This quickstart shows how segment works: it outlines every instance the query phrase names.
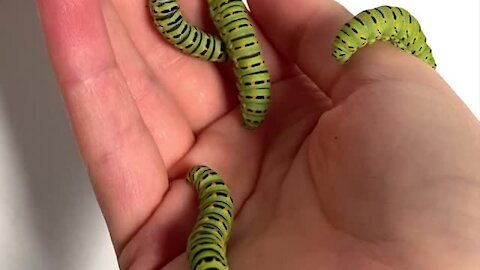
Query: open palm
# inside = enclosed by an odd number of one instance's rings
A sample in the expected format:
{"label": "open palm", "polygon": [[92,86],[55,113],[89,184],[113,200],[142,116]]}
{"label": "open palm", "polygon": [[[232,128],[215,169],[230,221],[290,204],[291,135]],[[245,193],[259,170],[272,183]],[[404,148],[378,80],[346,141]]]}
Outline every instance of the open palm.
{"label": "open palm", "polygon": [[[480,171],[475,163],[480,159],[480,134],[478,122],[434,71],[420,61],[389,45],[379,44],[363,49],[345,67],[336,64],[330,54],[330,45],[338,29],[351,15],[332,0],[265,0],[249,1],[272,78],[272,104],[266,121],[260,129],[251,132],[242,127],[232,72],[228,64],[216,65],[182,54],[164,41],[154,29],[148,13],[146,0],[84,0],[80,1],[37,0],[50,54],[80,148],[108,226],[122,269],[188,269],[184,253],[186,240],[195,220],[196,210],[195,193],[184,179],[185,172],[193,165],[204,164],[219,172],[231,187],[236,209],[236,218],[228,255],[231,269],[479,269],[480,230]],[[204,0],[184,0],[179,2],[186,18],[194,24],[211,29]]]}

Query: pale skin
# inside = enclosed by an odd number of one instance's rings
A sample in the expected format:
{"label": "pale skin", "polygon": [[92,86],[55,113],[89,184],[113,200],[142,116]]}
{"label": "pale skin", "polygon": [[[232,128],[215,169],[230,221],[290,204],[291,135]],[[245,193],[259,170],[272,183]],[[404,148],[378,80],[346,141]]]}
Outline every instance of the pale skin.
{"label": "pale skin", "polygon": [[[376,44],[361,50],[344,66],[338,65],[330,55],[330,45],[339,29],[352,15],[332,0],[258,0],[249,2],[273,81],[271,110],[263,127],[253,132],[242,128],[230,66],[213,64],[184,55],[165,42],[154,29],[144,1],[118,0],[37,0],[50,55],[80,149],[111,235],[121,269],[159,269],[186,270],[185,243],[196,216],[196,194],[184,179],[185,172],[194,164],[205,164],[219,172],[231,188],[236,207],[236,218],[228,254],[230,269],[407,269],[411,270],[480,269],[480,126],[478,121],[436,72],[417,59],[388,44]],[[186,17],[191,23],[211,29],[204,0],[183,1],[179,2]]]}

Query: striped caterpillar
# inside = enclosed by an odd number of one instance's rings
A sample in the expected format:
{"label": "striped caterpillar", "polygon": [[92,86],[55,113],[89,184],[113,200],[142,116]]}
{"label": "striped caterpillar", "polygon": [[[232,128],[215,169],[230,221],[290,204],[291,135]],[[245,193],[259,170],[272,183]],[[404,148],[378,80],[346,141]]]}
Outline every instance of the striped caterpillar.
{"label": "striped caterpillar", "polygon": [[209,0],[210,15],[222,39],[220,39],[208,34],[189,24],[183,18],[176,0],[149,0],[150,11],[157,29],[170,43],[183,52],[199,58],[214,62],[219,62],[231,59],[234,66],[234,72],[237,79],[237,86],[244,125],[247,129],[254,129],[260,126],[266,115],[270,99],[270,77],[260,50],[259,44],[245,6],[241,0]]}
{"label": "striped caterpillar", "polygon": [[425,35],[423,34],[419,23],[407,10],[398,7],[382,6],[377,8],[366,10],[357,15],[343,26],[337,36],[332,47],[332,56],[340,63],[346,63],[355,52],[359,49],[378,40],[388,41],[397,47],[412,54],[420,59],[433,68],[436,69],[436,64],[430,48],[427,44]]}
{"label": "striped caterpillar", "polygon": [[188,259],[191,269],[200,270],[228,270],[226,254],[227,244],[231,231],[233,219],[233,202],[230,196],[230,191],[221,178],[213,170],[206,166],[196,166],[191,169],[187,175],[187,181],[197,190],[200,201],[199,212],[196,225],[189,237],[187,247],[187,253]]}

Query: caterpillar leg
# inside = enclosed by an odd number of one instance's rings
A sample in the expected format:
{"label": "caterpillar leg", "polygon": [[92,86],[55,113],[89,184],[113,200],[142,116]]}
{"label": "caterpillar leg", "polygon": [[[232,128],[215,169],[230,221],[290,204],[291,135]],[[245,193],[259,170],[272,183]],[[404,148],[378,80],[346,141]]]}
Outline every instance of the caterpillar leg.
{"label": "caterpillar leg", "polygon": [[270,78],[254,29],[248,16],[248,12],[245,6],[241,0],[209,0],[210,13],[216,27],[226,45],[226,50],[229,57],[233,62],[235,75],[237,79],[237,87],[239,91],[239,100],[241,104],[242,116],[244,120],[244,126],[249,129],[254,129],[260,126],[266,115],[270,101]]}
{"label": "caterpillar leg", "polygon": [[225,61],[227,57],[223,42],[219,39],[209,34],[204,32],[189,24],[184,20],[177,2],[177,0],[148,0],[150,12],[153,18],[156,28],[162,35],[166,39],[177,48],[183,52],[192,56],[214,62],[220,62]]}
{"label": "caterpillar leg", "polygon": [[233,220],[233,202],[230,196],[230,191],[221,178],[215,171],[206,166],[196,166],[191,169],[187,175],[187,181],[197,190],[200,201],[199,213],[195,227],[189,237],[187,247],[187,255],[191,270],[228,270],[228,265],[226,256],[227,244],[231,231]]}
{"label": "caterpillar leg", "polygon": [[340,63],[346,63],[355,52],[359,49],[378,40],[388,41],[397,47],[417,57],[433,68],[437,67],[431,49],[426,42],[426,38],[422,31],[419,23],[407,10],[398,7],[382,6],[376,8],[363,11],[357,15],[343,26],[339,32],[332,46],[332,56]]}

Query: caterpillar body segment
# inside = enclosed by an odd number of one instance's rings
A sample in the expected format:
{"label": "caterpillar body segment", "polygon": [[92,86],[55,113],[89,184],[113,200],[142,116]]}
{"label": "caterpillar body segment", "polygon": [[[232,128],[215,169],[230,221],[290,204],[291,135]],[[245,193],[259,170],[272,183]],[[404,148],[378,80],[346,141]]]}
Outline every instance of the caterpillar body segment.
{"label": "caterpillar body segment", "polygon": [[189,237],[187,247],[187,256],[191,269],[200,270],[229,270],[226,254],[227,244],[232,227],[234,208],[229,189],[219,175],[207,166],[196,166],[191,169],[187,175],[187,181],[197,190],[200,203],[197,221],[192,232]]}
{"label": "caterpillar body segment", "polygon": [[237,79],[237,87],[239,91],[239,100],[241,104],[241,109],[245,128],[254,129],[261,125],[266,115],[270,99],[270,77],[262,55],[260,46],[255,34],[254,29],[248,16],[248,12],[245,6],[241,0],[209,0],[210,13],[215,24],[225,45],[228,56],[233,62],[234,72]]}
{"label": "caterpillar body segment", "polygon": [[225,52],[224,43],[219,39],[210,34],[207,33],[200,30],[196,27],[189,24],[184,20],[182,14],[178,5],[177,0],[148,0],[150,12],[154,20],[155,25],[157,29],[162,35],[166,39],[178,49],[185,53],[193,56],[199,58],[214,62],[222,62],[227,60],[227,56]]}
{"label": "caterpillar body segment", "polygon": [[426,38],[421,29],[419,22],[407,10],[398,7],[382,6],[377,8],[363,11],[357,15],[343,26],[339,32],[332,46],[332,54],[339,63],[346,63],[354,53],[359,49],[378,40],[388,41],[397,47],[412,54],[420,59],[433,68],[437,67],[431,49],[426,42]]}

